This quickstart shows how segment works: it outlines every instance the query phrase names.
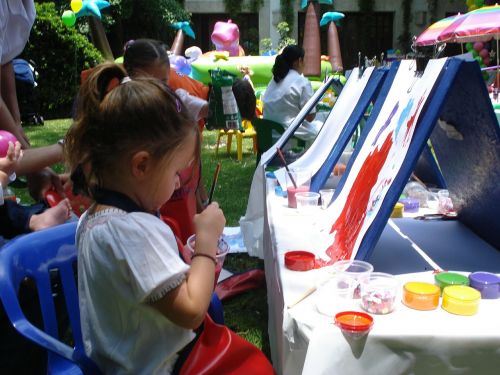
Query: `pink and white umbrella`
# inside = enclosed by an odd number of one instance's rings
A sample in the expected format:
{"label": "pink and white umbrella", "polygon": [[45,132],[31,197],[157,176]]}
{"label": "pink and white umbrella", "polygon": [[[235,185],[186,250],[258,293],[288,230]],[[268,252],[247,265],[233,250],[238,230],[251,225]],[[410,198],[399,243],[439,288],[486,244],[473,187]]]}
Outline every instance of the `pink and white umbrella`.
{"label": "pink and white umbrella", "polygon": [[426,46],[433,45],[439,42],[438,39],[439,35],[458,18],[462,15],[460,13],[453,16],[447,17],[436,22],[431,25],[418,36],[415,42],[417,46]]}

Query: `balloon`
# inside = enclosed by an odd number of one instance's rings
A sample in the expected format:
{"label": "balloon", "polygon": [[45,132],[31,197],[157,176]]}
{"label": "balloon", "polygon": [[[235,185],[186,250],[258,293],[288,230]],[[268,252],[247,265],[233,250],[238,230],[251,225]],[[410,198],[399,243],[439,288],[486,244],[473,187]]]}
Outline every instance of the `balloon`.
{"label": "balloon", "polygon": [[169,56],[170,65],[174,67],[177,72],[185,75],[189,75],[191,72],[191,67],[190,63],[185,57],[177,55],[171,55],[172,56]]}
{"label": "balloon", "polygon": [[76,21],[76,16],[74,12],[70,10],[65,10],[62,16],[62,22],[63,22],[65,26],[70,27],[74,26],[74,25]]}
{"label": "balloon", "polygon": [[467,51],[471,51],[473,48],[473,47],[472,43],[469,42],[465,44],[466,49]]}
{"label": "balloon", "polygon": [[479,8],[482,7],[484,4],[484,0],[474,0],[474,3],[478,9]]}
{"label": "balloon", "polygon": [[490,64],[491,60],[489,56],[489,53],[488,56],[484,57],[483,58],[483,62],[487,67]]}
{"label": "balloon", "polygon": [[17,138],[11,133],[7,131],[1,130],[0,131],[0,157],[5,157],[7,153],[9,142],[12,142],[14,145],[17,141]]}
{"label": "balloon", "polygon": [[489,51],[486,49],[481,49],[479,52],[479,54],[483,59],[487,57],[488,55],[489,57]]}
{"label": "balloon", "polygon": [[478,52],[482,50],[484,46],[485,45],[481,42],[475,42],[473,45],[474,50],[476,50]]}
{"label": "balloon", "polygon": [[478,52],[474,49],[470,51],[471,53],[474,58],[479,56]]}
{"label": "balloon", "polygon": [[70,6],[72,11],[75,13],[79,12],[81,9],[83,5],[82,0],[71,0]]}
{"label": "balloon", "polygon": [[472,6],[469,6],[468,10],[471,11],[478,9],[479,8],[475,5],[470,5]]}
{"label": "balloon", "polygon": [[480,64],[483,62],[481,57],[479,56],[475,56],[474,59]]}

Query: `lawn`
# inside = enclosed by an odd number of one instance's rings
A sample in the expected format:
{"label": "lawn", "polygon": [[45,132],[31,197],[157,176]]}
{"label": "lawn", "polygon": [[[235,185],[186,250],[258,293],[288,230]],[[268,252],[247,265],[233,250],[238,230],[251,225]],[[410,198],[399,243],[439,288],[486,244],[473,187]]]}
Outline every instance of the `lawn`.
{"label": "lawn", "polygon": [[[252,139],[243,139],[243,161],[238,161],[236,155],[236,142],[234,138],[230,156],[227,154],[225,145],[226,137],[222,137],[218,155],[216,155],[216,149],[217,131],[210,131],[204,130],[202,150],[203,181],[208,191],[216,165],[220,161],[221,167],[218,183],[214,193],[214,200],[220,203],[226,217],[226,226],[238,226],[240,217],[245,213],[251,182],[255,167],[255,157],[252,153]],[[267,332],[267,298],[265,288],[260,288],[243,294],[224,302],[224,313],[226,325],[261,349],[269,356],[269,348]],[[33,147],[55,143],[58,139],[62,138],[72,122],[68,118],[59,120],[46,120],[44,126],[36,126],[24,127]],[[255,268],[263,268],[263,262],[259,259],[250,257],[245,254],[230,254],[226,257],[224,268],[236,273]],[[25,189],[15,189],[17,196],[21,198],[23,203],[31,203]],[[63,165],[55,165],[54,169],[59,172],[63,171]]]}

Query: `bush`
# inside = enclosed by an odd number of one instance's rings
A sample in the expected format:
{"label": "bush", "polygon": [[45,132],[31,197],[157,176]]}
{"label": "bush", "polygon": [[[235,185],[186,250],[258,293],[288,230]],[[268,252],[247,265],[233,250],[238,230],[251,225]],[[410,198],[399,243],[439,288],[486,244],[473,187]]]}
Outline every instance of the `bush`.
{"label": "bush", "polygon": [[25,59],[34,61],[39,73],[37,90],[42,115],[47,118],[70,117],[71,108],[80,83],[80,72],[102,62],[103,58],[99,51],[89,42],[87,38],[79,33],[76,29],[67,27],[62,23],[61,16],[54,3],[36,4],[37,16],[26,47],[21,57]]}

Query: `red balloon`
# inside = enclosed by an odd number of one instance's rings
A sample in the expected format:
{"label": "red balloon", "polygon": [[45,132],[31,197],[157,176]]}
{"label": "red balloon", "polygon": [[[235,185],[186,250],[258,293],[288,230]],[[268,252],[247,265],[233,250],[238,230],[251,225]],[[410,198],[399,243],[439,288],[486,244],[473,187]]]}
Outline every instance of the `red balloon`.
{"label": "red balloon", "polygon": [[5,157],[7,153],[9,142],[12,142],[14,145],[17,141],[16,137],[11,133],[7,131],[1,130],[0,131],[0,157]]}
{"label": "red balloon", "polygon": [[488,56],[483,58],[483,63],[487,66],[489,65],[491,61],[489,55]]}
{"label": "red balloon", "polygon": [[474,50],[478,51],[477,52],[481,51],[484,47],[484,44],[481,42],[475,42],[473,45]]}
{"label": "red balloon", "polygon": [[488,50],[483,48],[483,49],[479,51],[479,54],[483,59],[487,57],[488,55],[489,57],[489,52]]}

